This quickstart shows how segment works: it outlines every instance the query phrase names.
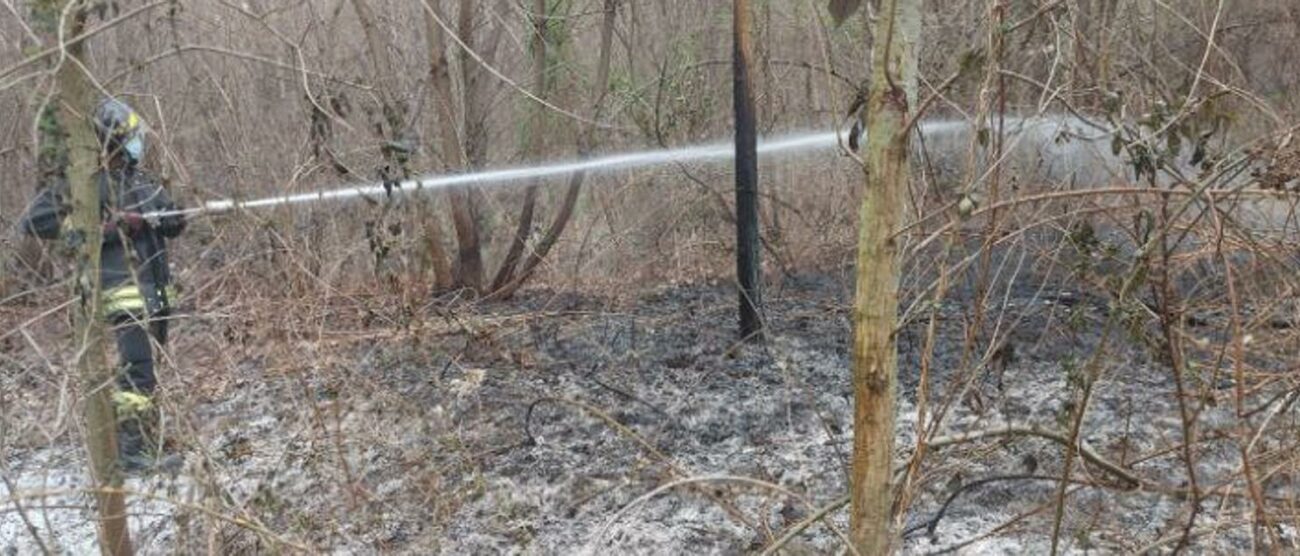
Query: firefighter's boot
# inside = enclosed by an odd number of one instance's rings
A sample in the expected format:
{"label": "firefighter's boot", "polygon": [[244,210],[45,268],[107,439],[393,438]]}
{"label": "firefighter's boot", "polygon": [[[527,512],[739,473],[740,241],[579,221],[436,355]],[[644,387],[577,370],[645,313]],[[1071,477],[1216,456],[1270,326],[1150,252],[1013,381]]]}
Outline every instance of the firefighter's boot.
{"label": "firefighter's boot", "polygon": [[117,424],[118,462],[121,469],[128,474],[150,474],[160,471],[174,473],[179,470],[183,462],[179,455],[167,453],[164,449],[159,422],[159,414],[150,397],[144,394],[128,391],[119,391],[114,396],[114,403],[117,415]]}

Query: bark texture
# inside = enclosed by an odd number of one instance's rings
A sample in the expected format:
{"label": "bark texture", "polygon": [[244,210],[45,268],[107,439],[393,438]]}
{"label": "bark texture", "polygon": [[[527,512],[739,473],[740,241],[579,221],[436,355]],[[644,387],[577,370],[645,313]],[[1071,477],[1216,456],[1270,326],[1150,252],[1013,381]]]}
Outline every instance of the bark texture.
{"label": "bark texture", "polygon": [[915,103],[922,0],[887,0],[882,4],[873,47],[873,72],[867,109],[868,129],[865,162],[865,187],[860,214],[860,230],[854,310],[853,375],[855,406],[852,481],[851,538],[861,555],[888,555],[892,542],[892,469],[894,438],[894,400],[897,384],[897,323],[899,275],[898,246],[894,234],[900,227],[909,179],[909,121]]}
{"label": "bark texture", "polygon": [[[104,357],[100,274],[99,269],[103,236],[99,186],[93,177],[99,163],[100,148],[87,119],[87,113],[95,104],[97,94],[84,71],[85,52],[84,41],[67,46],[67,59],[58,67],[56,78],[59,89],[59,116],[68,134],[69,165],[67,175],[71,188],[71,210],[64,237],[75,250],[75,287],[78,299],[74,319],[78,372],[83,399],[83,437],[88,452],[99,519],[98,528],[101,553],[113,556],[129,555],[133,552],[127,520],[125,497],[121,490],[123,476],[117,464],[116,418],[111,399],[114,376]],[[63,3],[63,13],[71,13],[63,22],[63,37],[79,36],[86,28],[86,6],[78,0]]]}
{"label": "bark texture", "polygon": [[761,340],[762,319],[761,314],[761,258],[759,230],[758,173],[757,165],[755,108],[751,79],[751,19],[749,0],[733,0],[733,105],[735,121],[735,177],[737,278],[739,286],[739,335],[742,340]]}

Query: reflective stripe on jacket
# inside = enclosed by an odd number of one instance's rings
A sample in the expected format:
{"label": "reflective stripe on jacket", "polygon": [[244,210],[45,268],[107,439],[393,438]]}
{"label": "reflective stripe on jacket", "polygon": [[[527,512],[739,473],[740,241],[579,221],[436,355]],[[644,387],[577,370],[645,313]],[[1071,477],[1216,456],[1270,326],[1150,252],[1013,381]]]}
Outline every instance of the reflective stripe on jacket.
{"label": "reflective stripe on jacket", "polygon": [[166,285],[160,291],[154,292],[154,297],[160,300],[159,306],[150,307],[149,296],[143,293],[133,282],[102,291],[101,300],[104,316],[111,318],[120,314],[157,314],[163,310],[176,306],[179,294],[178,289],[172,285]]}

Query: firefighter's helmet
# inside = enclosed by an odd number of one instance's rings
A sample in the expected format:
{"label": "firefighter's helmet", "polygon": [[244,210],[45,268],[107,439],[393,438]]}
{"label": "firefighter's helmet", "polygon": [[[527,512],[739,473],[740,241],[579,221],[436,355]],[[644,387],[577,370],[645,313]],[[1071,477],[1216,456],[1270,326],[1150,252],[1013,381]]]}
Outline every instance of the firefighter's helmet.
{"label": "firefighter's helmet", "polygon": [[93,116],[93,125],[101,147],[112,156],[119,154],[132,162],[139,162],[143,158],[145,151],[145,125],[137,113],[128,105],[116,99],[109,97],[101,100],[96,107]]}

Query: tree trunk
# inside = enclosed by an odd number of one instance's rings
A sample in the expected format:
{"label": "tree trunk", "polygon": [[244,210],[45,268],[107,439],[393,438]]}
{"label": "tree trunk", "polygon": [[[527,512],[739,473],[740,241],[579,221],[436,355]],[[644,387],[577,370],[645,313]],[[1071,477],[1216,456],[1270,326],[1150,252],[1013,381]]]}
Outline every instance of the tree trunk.
{"label": "tree trunk", "polygon": [[[76,249],[75,286],[79,301],[75,315],[75,344],[78,348],[77,367],[84,399],[84,422],[83,439],[86,444],[99,515],[99,537],[102,553],[114,556],[132,554],[124,496],[121,490],[122,476],[117,466],[116,419],[111,399],[112,370],[105,362],[103,348],[102,306],[100,302],[100,263],[102,236],[99,186],[93,178],[99,157],[99,145],[85,117],[86,111],[95,105],[95,92],[81,68],[84,58],[84,43],[79,42],[67,47],[68,60],[60,65],[56,77],[60,95],[60,117],[68,134],[68,179],[71,186],[72,206],[66,238]],[[84,6],[76,6],[65,20],[62,37],[80,36],[85,27],[86,14]],[[77,4],[79,0],[70,0],[69,4]]]}
{"label": "tree trunk", "polygon": [[443,230],[439,215],[429,202],[418,203],[418,213],[423,223],[424,241],[434,278],[434,291],[439,293],[454,289],[454,277],[448,261],[448,257],[443,241]]}
{"label": "tree trunk", "polygon": [[[516,231],[508,251],[499,268],[491,288],[494,292],[500,289],[514,277],[515,271],[528,239],[532,227],[537,196],[540,180],[534,180],[527,188]],[[534,94],[543,99],[547,99],[547,74],[549,70],[547,59],[547,29],[549,22],[547,11],[547,0],[533,0],[532,41]],[[534,161],[539,160],[543,146],[543,130],[546,121],[544,108],[539,105],[533,105],[533,111],[527,138],[526,151]]]}
{"label": "tree trunk", "polygon": [[381,104],[382,121],[381,126],[382,140],[400,140],[404,134],[406,108],[395,93],[398,83],[395,67],[388,49],[387,41],[380,35],[377,19],[367,0],[351,0],[364,34],[372,65],[372,80]]}
{"label": "tree trunk", "polygon": [[[443,27],[438,20],[445,21],[439,2],[435,0],[428,0],[425,9],[427,31],[426,35],[431,61],[430,73],[434,97],[433,104],[439,116],[434,125],[438,137],[443,170],[462,170],[468,167],[468,160],[459,135],[451,81],[448,69]],[[449,194],[452,206],[453,224],[458,237],[457,285],[479,292],[483,289],[483,269],[477,221],[475,217],[468,188],[464,187],[453,187]]]}
{"label": "tree trunk", "polygon": [[[465,49],[460,50],[460,63],[464,116],[464,130],[463,139],[468,168],[475,169],[483,167],[487,163],[488,145],[488,118],[492,100],[489,85],[495,82],[495,78],[484,68],[484,64],[495,64],[497,51],[501,36],[507,33],[504,29],[486,33],[483,41],[479,41],[480,34],[478,30],[480,6],[487,4],[481,0],[461,0],[457,26],[458,35],[468,48],[476,51],[483,62],[477,60]],[[495,11],[499,13],[512,11],[506,0],[497,0]]]}
{"label": "tree trunk", "polygon": [[[491,298],[498,299],[509,297],[532,275],[562,235],[573,214],[585,177],[585,172],[578,171],[572,175],[562,205],[544,235],[524,261],[517,275],[510,281],[492,293]],[[607,95],[612,44],[619,0],[604,0],[604,14],[601,31],[601,42],[596,79],[593,84],[595,101],[589,120],[598,121]],[[594,127],[589,123],[581,122],[578,134],[578,154],[580,159],[586,158],[590,151]]]}
{"label": "tree trunk", "polygon": [[751,43],[751,14],[748,0],[733,0],[733,104],[735,119],[735,173],[737,274],[739,286],[739,335],[742,340],[760,340],[762,335],[761,301],[761,257],[759,233],[758,173],[757,164],[755,108],[750,77]]}
{"label": "tree trunk", "polygon": [[[460,161],[460,143],[456,136],[455,120],[450,116],[456,112],[451,106],[451,77],[447,73],[447,61],[446,48],[442,41],[442,27],[434,20],[432,11],[438,0],[425,0],[425,39],[429,49],[429,58],[430,104],[438,114],[438,118],[432,118],[435,133],[428,134],[440,140],[439,147],[442,163],[439,167],[443,170],[454,168],[451,164],[452,160]],[[439,220],[437,210],[433,210],[429,203],[420,203],[420,219],[424,224],[424,242],[433,270],[433,291],[443,292],[455,287],[455,278],[448,263],[447,250],[443,244],[442,224]]]}
{"label": "tree trunk", "polygon": [[898,248],[893,236],[900,227],[909,179],[910,128],[905,128],[916,100],[917,57],[919,50],[922,0],[885,0],[881,7],[873,49],[873,76],[866,114],[869,125],[865,162],[865,188],[860,215],[860,230],[854,321],[853,361],[855,405],[852,483],[851,538],[860,554],[888,555],[893,536],[890,530],[892,507],[891,471],[893,459],[894,401],[897,378],[897,349],[895,331],[897,325],[899,269]]}

